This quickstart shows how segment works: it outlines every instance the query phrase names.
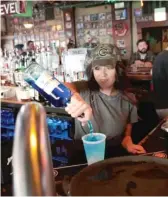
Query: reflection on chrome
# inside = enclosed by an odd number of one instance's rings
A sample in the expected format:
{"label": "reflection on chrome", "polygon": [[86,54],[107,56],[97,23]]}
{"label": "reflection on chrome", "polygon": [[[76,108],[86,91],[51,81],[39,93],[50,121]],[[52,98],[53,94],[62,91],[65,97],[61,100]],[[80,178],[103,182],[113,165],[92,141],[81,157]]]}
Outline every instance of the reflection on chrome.
{"label": "reflection on chrome", "polygon": [[31,102],[21,107],[17,117],[15,131],[13,151],[13,166],[14,196],[55,196],[56,194],[54,184],[53,169],[51,153],[51,149],[46,122],[46,115],[44,107],[40,104],[35,102]]}

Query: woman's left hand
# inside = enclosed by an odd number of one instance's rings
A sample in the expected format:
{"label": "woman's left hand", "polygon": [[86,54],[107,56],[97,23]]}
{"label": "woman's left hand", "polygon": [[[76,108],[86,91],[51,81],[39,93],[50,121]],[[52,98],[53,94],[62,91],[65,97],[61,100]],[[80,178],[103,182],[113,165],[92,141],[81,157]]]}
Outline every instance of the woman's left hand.
{"label": "woman's left hand", "polygon": [[138,145],[131,143],[133,144],[128,144],[126,148],[129,153],[136,154],[141,154],[146,153],[145,149],[140,145]]}
{"label": "woman's left hand", "polygon": [[141,154],[146,153],[145,149],[140,145],[137,145],[133,143],[131,137],[129,136],[127,136],[123,139],[122,144],[124,148],[126,148],[129,153],[136,154]]}

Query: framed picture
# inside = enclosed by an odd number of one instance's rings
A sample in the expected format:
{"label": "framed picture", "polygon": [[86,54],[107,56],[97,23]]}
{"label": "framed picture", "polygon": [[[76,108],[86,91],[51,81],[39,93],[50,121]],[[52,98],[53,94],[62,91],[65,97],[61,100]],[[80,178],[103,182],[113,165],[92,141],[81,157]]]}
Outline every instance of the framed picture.
{"label": "framed picture", "polygon": [[91,29],[92,28],[92,24],[90,23],[85,23],[84,26],[84,28],[89,29]]}
{"label": "framed picture", "polygon": [[106,19],[108,20],[112,20],[112,14],[110,13],[106,13]]}
{"label": "framed picture", "polygon": [[91,14],[90,17],[90,21],[98,21],[98,14]]}
{"label": "framed picture", "polygon": [[65,21],[71,21],[71,15],[68,11],[66,14],[65,12]]}
{"label": "framed picture", "polygon": [[98,28],[100,29],[101,28],[105,28],[105,23],[104,22],[100,22],[99,24],[98,22]]}
{"label": "framed picture", "polygon": [[117,47],[120,48],[125,48],[126,46],[125,45],[125,41],[123,40],[117,40],[116,43]]}
{"label": "framed picture", "polygon": [[67,29],[71,29],[72,27],[72,23],[70,22],[66,22],[65,25],[66,30]]}
{"label": "framed picture", "polygon": [[106,23],[106,28],[112,28],[112,22],[110,21]]}
{"label": "framed picture", "polygon": [[80,31],[77,31],[77,37],[83,37],[84,36],[84,32],[82,30],[78,30]]}
{"label": "framed picture", "polygon": [[105,36],[106,34],[106,29],[99,29],[99,36]]}
{"label": "framed picture", "polygon": [[107,28],[107,33],[108,35],[112,35],[113,34],[112,29],[112,28],[108,29]]}
{"label": "framed picture", "polygon": [[117,9],[124,8],[125,6],[124,2],[117,2],[114,4],[114,8]]}
{"label": "framed picture", "polygon": [[65,37],[65,32],[63,31],[59,31],[58,34],[59,37]]}
{"label": "framed picture", "polygon": [[84,28],[84,24],[82,23],[77,23],[76,25],[77,29],[83,29]]}
{"label": "framed picture", "polygon": [[127,14],[126,9],[121,9],[119,10],[115,10],[115,20],[123,20],[127,19]]}
{"label": "framed picture", "polygon": [[57,26],[56,24],[56,30],[59,31],[63,30],[62,24],[58,24]]}
{"label": "framed picture", "polygon": [[60,9],[56,7],[55,8],[55,16],[61,16],[61,9]]}
{"label": "framed picture", "polygon": [[98,36],[98,30],[96,29],[92,30],[94,29],[90,30],[90,34],[93,36]]}
{"label": "framed picture", "polygon": [[134,16],[137,17],[141,17],[142,15],[142,8],[135,8],[134,11]]}
{"label": "framed picture", "polygon": [[66,31],[66,35],[68,38],[72,37],[72,32],[70,31]]}
{"label": "framed picture", "polygon": [[76,22],[80,23],[83,22],[83,16],[79,16],[76,20]]}
{"label": "framed picture", "polygon": [[98,25],[98,23],[94,22],[95,23],[91,23],[92,28],[95,29],[99,28]]}
{"label": "framed picture", "polygon": [[86,15],[88,16],[84,16],[84,22],[90,22],[90,15]]}
{"label": "framed picture", "polygon": [[99,20],[105,20],[106,18],[106,13],[99,13]]}

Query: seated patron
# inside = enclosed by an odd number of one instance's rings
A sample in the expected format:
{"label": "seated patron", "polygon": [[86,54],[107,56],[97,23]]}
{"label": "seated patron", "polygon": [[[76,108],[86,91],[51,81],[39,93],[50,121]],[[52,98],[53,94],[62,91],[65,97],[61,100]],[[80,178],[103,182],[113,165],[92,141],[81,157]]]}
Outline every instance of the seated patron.
{"label": "seated patron", "polygon": [[142,39],[141,39],[137,41],[137,52],[135,52],[132,56],[130,60],[130,63],[131,67],[135,67],[133,66],[140,67],[147,67],[152,68],[153,63],[155,55],[154,57],[154,54],[150,51],[148,49],[148,45],[146,41]]}

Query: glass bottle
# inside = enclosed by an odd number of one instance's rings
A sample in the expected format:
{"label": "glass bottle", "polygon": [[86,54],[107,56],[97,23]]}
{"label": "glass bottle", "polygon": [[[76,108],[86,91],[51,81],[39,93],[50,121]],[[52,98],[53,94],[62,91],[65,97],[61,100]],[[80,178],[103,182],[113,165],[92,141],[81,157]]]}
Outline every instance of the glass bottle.
{"label": "glass bottle", "polygon": [[44,97],[53,105],[56,107],[61,107],[66,105],[70,100],[71,96],[71,92],[64,84],[59,81],[48,71],[35,62],[34,62],[25,70],[24,75],[24,80],[35,89]]}

